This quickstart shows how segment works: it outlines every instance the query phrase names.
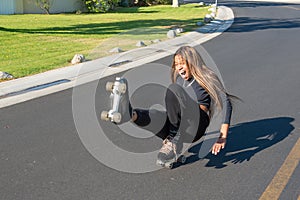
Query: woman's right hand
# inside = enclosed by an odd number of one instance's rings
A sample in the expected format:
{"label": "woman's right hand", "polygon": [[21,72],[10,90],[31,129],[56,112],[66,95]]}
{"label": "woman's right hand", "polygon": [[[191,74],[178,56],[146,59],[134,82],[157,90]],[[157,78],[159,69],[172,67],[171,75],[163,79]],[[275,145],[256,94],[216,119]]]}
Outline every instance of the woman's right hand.
{"label": "woman's right hand", "polygon": [[220,151],[220,150],[225,148],[226,142],[226,138],[219,137],[215,144],[213,145],[212,150],[212,154],[217,155]]}

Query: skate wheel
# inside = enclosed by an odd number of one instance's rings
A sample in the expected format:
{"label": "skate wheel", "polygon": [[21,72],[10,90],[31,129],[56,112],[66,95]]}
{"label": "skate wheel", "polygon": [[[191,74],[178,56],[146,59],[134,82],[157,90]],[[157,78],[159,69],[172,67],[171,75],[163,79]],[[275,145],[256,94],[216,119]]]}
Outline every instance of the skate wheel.
{"label": "skate wheel", "polygon": [[172,169],[173,167],[173,163],[165,163],[165,167],[169,169]]}
{"label": "skate wheel", "polygon": [[118,88],[120,92],[121,93],[123,94],[126,93],[127,88],[125,83],[121,83],[118,87],[120,88]]}
{"label": "skate wheel", "polygon": [[101,118],[100,116],[101,120],[108,121],[109,120],[108,113],[107,111],[102,111],[101,114]]}
{"label": "skate wheel", "polygon": [[182,155],[178,158],[178,162],[182,163],[183,165],[186,161],[186,157],[183,155]]}
{"label": "skate wheel", "polygon": [[113,90],[114,84],[113,82],[107,82],[106,85],[106,91],[111,92]]}
{"label": "skate wheel", "polygon": [[156,163],[157,166],[164,167],[164,163],[159,160],[157,160]]}
{"label": "skate wheel", "polygon": [[112,117],[112,121],[118,123],[122,122],[121,121],[121,117],[122,119],[121,113],[114,113]]}

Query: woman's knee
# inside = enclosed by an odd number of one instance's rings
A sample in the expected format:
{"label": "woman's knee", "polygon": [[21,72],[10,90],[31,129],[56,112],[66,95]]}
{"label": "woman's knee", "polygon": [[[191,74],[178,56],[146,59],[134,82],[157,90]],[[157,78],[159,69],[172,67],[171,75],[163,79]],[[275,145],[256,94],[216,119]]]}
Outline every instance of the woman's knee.
{"label": "woman's knee", "polygon": [[184,91],[182,87],[178,84],[174,83],[173,83],[169,85],[168,90],[169,90],[176,94],[179,93],[179,94]]}
{"label": "woman's knee", "polygon": [[183,90],[180,85],[174,83],[170,85],[169,86],[166,93],[166,99],[167,101],[171,101],[178,100],[178,99],[181,95],[183,91]]}

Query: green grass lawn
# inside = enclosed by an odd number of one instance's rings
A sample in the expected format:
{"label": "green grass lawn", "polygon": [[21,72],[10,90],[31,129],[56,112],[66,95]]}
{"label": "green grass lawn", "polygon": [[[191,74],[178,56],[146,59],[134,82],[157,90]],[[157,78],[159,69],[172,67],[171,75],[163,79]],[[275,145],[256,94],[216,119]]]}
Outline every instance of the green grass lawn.
{"label": "green grass lawn", "polygon": [[114,47],[120,47],[124,50],[128,50],[134,48],[137,41],[142,40],[148,45],[152,39],[166,39],[166,33],[171,26],[179,26],[188,31],[195,29],[197,21],[203,21],[203,17],[208,13],[208,7],[200,7],[195,4],[188,4],[175,9],[170,6],[157,6],[134,8],[119,8],[113,12],[102,14],[64,14],[42,15],[38,14],[16,15],[0,15],[0,71],[5,71],[12,74],[17,78],[26,76],[69,65],[74,54],[84,54],[87,59],[93,59],[109,55],[108,51]]}

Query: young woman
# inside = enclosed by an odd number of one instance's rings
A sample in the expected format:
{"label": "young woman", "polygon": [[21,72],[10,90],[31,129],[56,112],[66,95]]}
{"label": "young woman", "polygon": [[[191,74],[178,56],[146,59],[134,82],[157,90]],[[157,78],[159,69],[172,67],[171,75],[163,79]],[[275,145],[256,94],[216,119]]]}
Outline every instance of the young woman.
{"label": "young woman", "polygon": [[[187,141],[194,142],[200,139],[204,134],[212,116],[217,110],[222,111],[223,115],[222,124],[220,128],[220,135],[217,141],[212,148],[212,153],[216,155],[225,147],[232,111],[232,107],[229,94],[227,94],[223,85],[216,74],[205,65],[200,55],[194,48],[188,46],[184,46],[179,48],[173,56],[173,60],[171,74],[172,83],[167,89],[165,98],[167,119],[165,125],[157,135],[163,139],[163,144],[158,155],[158,164],[164,163],[169,160],[174,159],[178,154],[182,147],[182,143]],[[133,109],[131,112],[131,118],[134,123],[144,128],[151,123],[151,110]]]}

